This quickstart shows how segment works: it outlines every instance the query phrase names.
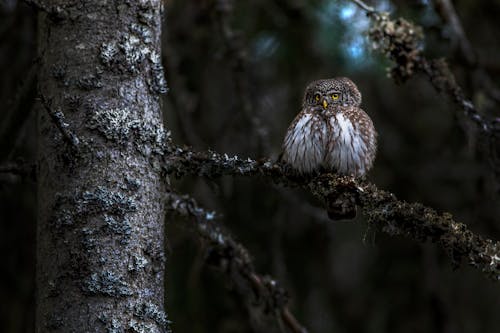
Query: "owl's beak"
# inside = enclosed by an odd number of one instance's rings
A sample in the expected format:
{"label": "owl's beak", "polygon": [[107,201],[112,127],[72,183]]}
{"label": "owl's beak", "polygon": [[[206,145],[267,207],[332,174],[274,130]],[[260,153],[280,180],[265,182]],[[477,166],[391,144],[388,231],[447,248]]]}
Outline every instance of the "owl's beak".
{"label": "owl's beak", "polygon": [[322,103],[324,109],[326,109],[328,105],[327,101],[326,100],[325,98],[323,101],[323,105]]}

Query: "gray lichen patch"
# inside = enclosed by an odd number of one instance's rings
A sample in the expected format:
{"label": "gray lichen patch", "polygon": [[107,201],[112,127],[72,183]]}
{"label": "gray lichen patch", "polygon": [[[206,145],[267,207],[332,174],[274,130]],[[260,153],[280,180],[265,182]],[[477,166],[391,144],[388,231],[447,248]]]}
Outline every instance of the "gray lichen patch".
{"label": "gray lichen patch", "polygon": [[127,213],[136,211],[136,203],[129,197],[119,192],[111,191],[103,187],[98,187],[95,191],[84,191],[78,201],[80,204],[80,211],[87,213],[97,213],[104,212],[117,215],[118,216],[123,216]]}
{"label": "gray lichen patch", "polygon": [[99,54],[101,62],[106,66],[111,66],[117,63],[118,57],[120,50],[118,46],[117,42],[113,41],[111,42],[102,44],[100,50],[100,54]]}
{"label": "gray lichen patch", "polygon": [[130,191],[135,192],[139,190],[141,186],[141,181],[138,179],[132,178],[127,176],[126,178],[125,176],[124,182],[125,182],[122,188],[125,190],[129,190]]}
{"label": "gray lichen patch", "polygon": [[124,34],[118,38],[118,41],[114,40],[101,45],[99,57],[102,63],[107,69],[120,72],[126,72],[136,74],[140,72],[141,66],[146,56],[150,51],[148,47],[144,47],[137,36],[129,34]]}
{"label": "gray lichen patch", "polygon": [[99,321],[103,323],[105,325],[107,333],[123,333],[124,331],[120,321],[116,318],[109,318],[109,314],[101,313],[99,316]]}
{"label": "gray lichen patch", "polygon": [[122,33],[116,40],[112,40],[101,45],[99,56],[101,63],[111,70],[117,70],[120,72],[127,72],[137,74],[142,70],[144,60],[146,60],[146,56],[152,52],[150,44],[153,42],[153,35],[150,28],[139,24],[134,23],[130,25],[130,33],[128,32]]}
{"label": "gray lichen patch", "polygon": [[87,250],[87,251],[92,249],[96,247],[99,243],[99,238],[97,237],[94,229],[86,227],[85,227],[81,229],[81,234],[82,236],[80,237],[83,248]]}
{"label": "gray lichen patch", "polygon": [[138,253],[133,253],[130,255],[129,262],[127,268],[129,272],[138,272],[142,270],[147,266],[149,262],[147,258],[144,256]]}
{"label": "gray lichen patch", "polygon": [[[109,70],[121,73],[127,72],[133,74],[137,74],[150,68],[150,77],[148,80],[150,90],[158,94],[166,93],[168,90],[160,55],[154,50],[154,37],[153,30],[147,24],[139,23],[132,23],[129,27],[129,31],[123,33],[115,40],[103,43],[100,48],[99,57],[103,65]],[[147,21],[147,16],[140,16]]]}
{"label": "gray lichen patch", "polygon": [[140,127],[141,121],[132,115],[132,111],[128,107],[118,108],[109,108],[104,105],[96,110],[91,117],[88,127],[90,129],[97,129],[105,138],[122,144],[130,141],[132,131]]}
{"label": "gray lichen patch", "polygon": [[132,33],[137,36],[141,39],[143,43],[147,44],[151,44],[153,41],[153,36],[152,29],[145,25],[134,23],[132,23],[129,28]]}
{"label": "gray lichen patch", "polygon": [[145,323],[138,321],[134,319],[131,319],[128,323],[128,328],[127,332],[136,333],[141,333],[162,332],[166,332],[163,330],[158,330],[154,324],[150,323]]}
{"label": "gray lichen patch", "polygon": [[122,277],[113,272],[109,271],[104,271],[97,273],[93,273],[86,279],[82,281],[81,290],[86,293],[90,294],[114,297],[123,297],[132,296],[133,294],[132,288],[124,281]]}
{"label": "gray lichen patch", "polygon": [[89,129],[96,130],[107,139],[116,142],[123,146],[129,144],[133,144],[143,155],[148,156],[153,153],[156,154],[162,154],[164,150],[164,146],[169,137],[169,133],[165,131],[161,123],[155,122],[145,122],[139,119],[135,111],[126,106],[118,108],[108,106],[106,102],[94,109],[87,126]]}
{"label": "gray lichen patch", "polygon": [[484,253],[480,253],[479,256],[485,260],[486,264],[482,270],[489,275],[495,280],[500,280],[500,243],[498,242],[487,241]]}
{"label": "gray lichen patch", "polygon": [[146,8],[141,8],[138,13],[137,15],[137,19],[139,22],[148,26],[152,26],[154,22],[154,10],[149,6],[144,7]]}
{"label": "gray lichen patch", "polygon": [[156,305],[150,302],[143,302],[135,305],[134,310],[134,316],[142,320],[147,319],[153,320],[157,324],[161,327],[167,327],[172,322],[167,319],[166,313]]}
{"label": "gray lichen patch", "polygon": [[67,73],[67,67],[65,64],[57,63],[55,64],[53,64],[50,69],[52,77],[57,80],[60,81],[64,79]]}
{"label": "gray lichen patch", "polygon": [[123,221],[126,214],[137,210],[135,201],[124,194],[101,187],[97,187],[94,191],[86,191],[69,195],[58,195],[54,207],[57,213],[53,219],[53,225],[57,228],[66,225],[72,225],[80,219],[98,214],[108,214],[116,217]]}
{"label": "gray lichen patch", "polygon": [[159,54],[153,51],[149,54],[149,58],[151,65],[151,80],[149,83],[150,87],[155,93],[162,94],[167,93],[168,91],[167,83],[165,78],[164,71],[161,61],[161,58]]}
{"label": "gray lichen patch", "polygon": [[121,242],[126,245],[128,239],[129,239],[132,232],[132,228],[131,224],[127,218],[118,218],[108,215],[104,215],[105,228],[117,235],[123,236]]}
{"label": "gray lichen patch", "polygon": [[97,74],[90,73],[77,78],[76,85],[81,89],[89,91],[92,90],[102,88],[104,84],[103,83],[100,74],[96,73]]}
{"label": "gray lichen patch", "polygon": [[104,312],[99,315],[98,319],[105,327],[107,333],[139,332],[144,333],[149,333],[156,332],[167,333],[171,332],[169,325],[171,323],[167,318],[166,314],[157,306],[149,302],[141,302],[134,305],[130,305],[125,313],[129,319],[125,320],[118,320],[115,314]]}

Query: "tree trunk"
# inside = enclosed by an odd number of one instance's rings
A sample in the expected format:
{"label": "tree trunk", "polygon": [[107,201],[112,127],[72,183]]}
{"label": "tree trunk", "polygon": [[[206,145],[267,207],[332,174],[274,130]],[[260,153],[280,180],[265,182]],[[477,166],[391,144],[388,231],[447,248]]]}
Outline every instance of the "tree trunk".
{"label": "tree trunk", "polygon": [[51,0],[39,5],[45,11],[40,15],[39,38],[39,53],[41,61],[39,82],[42,104],[38,117],[38,164],[37,293],[36,332],[167,332],[168,324],[164,310],[164,210],[163,197],[166,190],[158,162],[167,140],[160,111],[160,94],[167,90],[160,59],[160,41],[162,5],[160,0],[122,1],[100,1]]}

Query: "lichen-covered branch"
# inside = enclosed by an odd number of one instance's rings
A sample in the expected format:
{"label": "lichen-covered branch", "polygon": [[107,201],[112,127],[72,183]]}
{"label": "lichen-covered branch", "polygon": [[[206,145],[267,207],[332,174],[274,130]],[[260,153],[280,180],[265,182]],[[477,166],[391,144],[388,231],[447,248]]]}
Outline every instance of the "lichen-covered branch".
{"label": "lichen-covered branch", "polygon": [[375,185],[365,181],[329,173],[307,177],[296,175],[284,165],[266,159],[256,160],[234,156],[222,155],[211,151],[205,152],[194,152],[185,148],[177,148],[169,153],[165,162],[165,169],[166,173],[179,177],[187,175],[195,175],[211,178],[215,178],[227,175],[234,176],[256,176],[268,179],[275,183],[293,187],[301,187],[309,191],[328,205],[329,201],[342,196],[348,196],[355,200],[370,224],[378,230],[393,235],[402,235],[420,242],[431,241],[438,244],[451,258],[453,265],[457,265],[464,261],[468,264],[482,271],[485,275],[494,280],[500,280],[500,243],[475,234],[468,229],[466,225],[455,221],[450,213],[440,213],[419,203],[410,203],[400,200],[392,193],[378,189]]}
{"label": "lichen-covered branch", "polygon": [[306,329],[301,325],[288,309],[288,295],[272,277],[259,275],[254,269],[250,255],[246,249],[225,232],[216,222],[216,212],[208,211],[199,206],[195,200],[186,195],[181,195],[169,193],[167,207],[178,214],[191,220],[196,231],[204,242],[207,250],[206,259],[207,263],[224,273],[244,299],[252,320],[252,324],[258,326],[268,332],[273,330],[265,325],[269,318],[276,316],[279,324],[285,326],[289,332],[298,333],[307,333]]}
{"label": "lichen-covered branch", "polygon": [[[426,76],[436,91],[443,93],[462,111],[465,116],[486,139],[487,145],[479,148],[487,151],[489,161],[498,179],[500,179],[500,164],[498,156],[498,147],[500,143],[500,117],[488,117],[483,114],[466,95],[450,69],[445,59],[427,59],[423,53],[423,36],[422,28],[402,18],[392,19],[388,13],[378,11],[359,0],[350,0],[365,11],[372,21],[372,25],[368,33],[373,44],[373,48],[378,50],[394,63],[389,75],[398,83],[402,83],[419,72]],[[460,30],[463,47],[467,49],[470,45],[467,44],[463,30]],[[469,51],[464,50],[466,58],[472,57]]]}

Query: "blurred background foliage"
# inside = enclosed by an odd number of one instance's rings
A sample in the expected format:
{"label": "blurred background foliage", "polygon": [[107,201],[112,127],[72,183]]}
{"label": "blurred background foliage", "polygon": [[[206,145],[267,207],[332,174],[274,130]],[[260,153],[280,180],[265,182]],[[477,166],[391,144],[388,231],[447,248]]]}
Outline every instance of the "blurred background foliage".
{"label": "blurred background foliage", "polygon": [[[209,148],[232,155],[277,158],[286,129],[300,108],[303,90],[310,80],[346,75],[355,81],[363,94],[363,107],[372,118],[379,133],[379,149],[375,166],[368,178],[380,188],[390,190],[403,200],[417,201],[441,211],[448,211],[478,234],[500,240],[499,184],[491,171],[488,158],[477,149],[484,140],[445,97],[437,94],[425,78],[418,76],[399,86],[387,77],[388,61],[372,50],[366,35],[369,24],[365,14],[347,0],[263,0],[241,1],[217,0],[166,0],[162,55],[170,89],[163,102],[165,121],[176,142],[202,150]],[[415,243],[401,238],[393,238],[370,231],[361,215],[353,222],[331,222],[319,203],[301,190],[277,187],[261,180],[228,177],[218,180],[196,179],[172,180],[175,187],[223,215],[222,221],[233,236],[251,251],[258,272],[272,275],[290,292],[292,312],[312,332],[499,332],[500,287],[466,266],[454,269],[445,254],[432,245]],[[378,9],[406,18],[423,27],[425,54],[430,57],[446,57],[461,86],[484,114],[499,116],[499,101],[491,91],[500,80],[499,1],[458,0],[453,2],[478,59],[474,66],[464,60],[451,28],[440,19],[431,0],[393,1],[384,0],[371,3]],[[204,266],[204,252],[185,221],[168,216],[167,221],[168,252],[166,305],[175,332],[250,332],[244,303],[219,274]],[[7,174],[0,176],[0,252],[2,267],[0,290],[0,332],[33,332],[36,201],[36,185]],[[15,97],[27,77],[36,53],[36,15],[31,8],[15,0],[0,1],[0,95],[3,107],[0,116],[0,161],[35,160],[35,112],[29,112],[30,105],[15,109]],[[477,70],[488,72],[492,87],[486,88]]]}

